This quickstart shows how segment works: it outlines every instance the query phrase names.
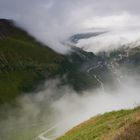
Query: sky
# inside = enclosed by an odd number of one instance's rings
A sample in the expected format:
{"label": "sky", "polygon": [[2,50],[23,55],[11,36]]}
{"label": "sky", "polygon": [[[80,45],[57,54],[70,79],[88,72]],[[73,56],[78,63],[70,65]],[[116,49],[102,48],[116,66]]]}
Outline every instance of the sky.
{"label": "sky", "polygon": [[[96,29],[100,29],[104,30],[111,31],[111,33],[115,35],[111,42],[107,42],[107,46],[111,45],[112,41],[116,40],[116,42],[120,41],[120,35],[118,39],[116,36],[122,32],[122,29],[126,31],[121,37],[127,40],[132,37],[135,38],[134,36],[139,36],[138,29],[140,29],[140,7],[139,9],[140,1],[138,0],[23,0],[0,0],[0,18],[9,18],[15,20],[17,24],[25,29],[33,36],[38,40],[52,48],[56,51],[62,53],[66,53],[70,47],[62,45],[62,42],[66,40],[70,36],[76,33],[88,31]],[[97,50],[97,46],[92,46],[97,44],[100,40],[94,41],[89,40],[87,43],[83,42],[79,42],[78,47],[83,47],[83,45],[87,45],[90,51],[97,51],[103,46],[98,43],[99,47]],[[102,42],[107,39],[109,40],[110,35],[103,40],[101,37]],[[128,30],[130,35],[133,30],[132,35],[127,38]],[[136,40],[131,40],[134,41]]]}

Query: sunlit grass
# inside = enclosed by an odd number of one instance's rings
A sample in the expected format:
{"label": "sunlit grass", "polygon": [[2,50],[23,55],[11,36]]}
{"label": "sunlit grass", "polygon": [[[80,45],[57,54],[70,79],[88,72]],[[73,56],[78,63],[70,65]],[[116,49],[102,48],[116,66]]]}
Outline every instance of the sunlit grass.
{"label": "sunlit grass", "polygon": [[[57,139],[58,140],[129,140],[127,136],[131,137],[131,140],[139,140],[140,138],[139,132],[140,130],[140,123],[139,125],[140,117],[140,108],[135,108],[137,109],[130,110],[126,110],[116,111],[97,116],[98,117],[94,117],[87,121],[74,128],[68,132],[63,136]],[[136,133],[133,132],[135,131]]]}

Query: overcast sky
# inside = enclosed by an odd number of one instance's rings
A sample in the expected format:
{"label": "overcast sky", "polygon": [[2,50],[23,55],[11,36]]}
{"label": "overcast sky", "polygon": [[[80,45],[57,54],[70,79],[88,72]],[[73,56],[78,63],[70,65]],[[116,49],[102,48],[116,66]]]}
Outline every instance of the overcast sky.
{"label": "overcast sky", "polygon": [[24,28],[31,34],[39,40],[46,44],[47,44],[55,50],[59,52],[66,52],[68,49],[68,47],[61,45],[60,42],[64,40],[69,36],[74,33],[83,32],[90,29],[99,28],[111,29],[130,28],[139,29],[140,25],[140,0],[0,0],[0,18],[7,18],[14,19],[18,24]]}

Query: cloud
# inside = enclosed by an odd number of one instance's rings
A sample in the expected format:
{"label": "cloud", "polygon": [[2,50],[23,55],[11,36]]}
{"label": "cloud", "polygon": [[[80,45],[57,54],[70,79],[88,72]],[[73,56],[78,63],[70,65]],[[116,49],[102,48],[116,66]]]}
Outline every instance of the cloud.
{"label": "cloud", "polygon": [[114,50],[118,48],[120,48],[126,46],[131,48],[138,47],[136,46],[140,45],[140,30],[134,27],[130,28],[118,28],[111,30],[108,32],[99,36],[93,38],[85,39],[80,40],[76,45],[77,47],[82,48],[87,51],[97,53],[102,51],[106,51],[106,52]]}
{"label": "cloud", "polygon": [[[61,44],[61,42],[68,38],[72,34],[84,31],[90,28],[97,27],[106,27],[110,28],[118,26],[135,26],[134,17],[138,19],[140,18],[139,0],[123,0],[125,1],[117,0],[107,0],[109,1],[103,0],[70,0],[72,1],[66,0],[23,0],[25,1],[19,0],[0,0],[0,17],[5,18],[10,18],[15,19],[17,23],[28,31],[28,32],[39,40],[48,45],[56,51],[62,53],[66,53],[70,48]],[[140,22],[138,20],[137,25]]]}

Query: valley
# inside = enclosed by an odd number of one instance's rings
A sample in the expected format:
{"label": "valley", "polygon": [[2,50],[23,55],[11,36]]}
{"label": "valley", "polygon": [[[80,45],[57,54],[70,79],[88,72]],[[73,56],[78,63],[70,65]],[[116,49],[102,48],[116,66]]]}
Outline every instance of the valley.
{"label": "valley", "polygon": [[[83,140],[84,139],[107,140],[103,138],[110,137],[110,140],[123,140],[127,139],[127,133],[130,132],[132,139],[136,140],[129,125],[138,130],[137,135],[139,131],[139,107],[132,110],[125,110],[117,111],[123,108],[125,109],[132,108],[139,106],[140,100],[139,96],[140,70],[140,45],[136,46],[133,48],[129,46],[122,46],[109,52],[103,51],[98,53],[88,52],[80,48],[76,47],[76,45],[65,47],[71,47],[71,51],[66,54],[62,54],[58,53],[49,47],[38,41],[21,28],[17,26],[13,20],[4,19],[0,19],[0,123],[1,127],[0,134],[2,140],[45,140],[50,139],[50,140],[58,138],[58,140]],[[78,34],[72,36],[73,42],[80,40],[98,36],[103,33],[92,33],[90,34]],[[71,128],[100,113],[102,114],[78,126],[71,130]],[[59,138],[58,137],[68,131],[65,135]],[[115,112],[105,113],[113,110],[117,110]],[[122,131],[125,127],[127,130]],[[128,120],[130,120],[130,124],[128,124]]]}

